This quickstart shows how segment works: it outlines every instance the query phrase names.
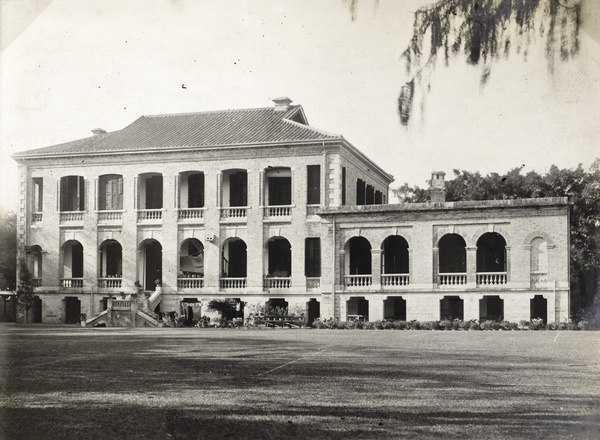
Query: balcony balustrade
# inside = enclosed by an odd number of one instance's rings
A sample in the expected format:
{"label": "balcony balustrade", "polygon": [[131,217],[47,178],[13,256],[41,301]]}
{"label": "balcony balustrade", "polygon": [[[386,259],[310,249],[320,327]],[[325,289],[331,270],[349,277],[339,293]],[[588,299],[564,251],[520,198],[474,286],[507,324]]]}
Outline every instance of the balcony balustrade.
{"label": "balcony balustrade", "polygon": [[530,276],[530,280],[531,288],[541,288],[546,286],[548,282],[548,274],[545,272],[531,272]]}
{"label": "balcony balustrade", "polygon": [[60,280],[62,289],[63,288],[82,288],[83,286],[83,278],[61,278]]}
{"label": "balcony balustrade", "polygon": [[31,219],[32,223],[37,223],[42,222],[43,214],[40,212],[34,212],[33,214],[32,212]]}
{"label": "balcony balustrade", "polygon": [[221,220],[235,221],[239,221],[241,222],[246,221],[248,207],[224,207],[220,208],[221,214]]}
{"label": "balcony balustrade", "polygon": [[178,222],[190,222],[203,221],[205,208],[179,208],[178,211]]}
{"label": "balcony balustrade", "polygon": [[288,205],[284,206],[284,205],[278,206],[268,206],[264,207],[264,219],[280,219],[291,216],[292,208],[294,206]]}
{"label": "balcony balustrade", "polygon": [[381,283],[383,287],[392,287],[405,286],[409,285],[409,274],[381,274]]}
{"label": "balcony balustrade", "polygon": [[505,285],[507,282],[507,272],[478,272],[476,275],[476,281],[478,286],[488,286]]}
{"label": "balcony balustrade", "polygon": [[346,275],[344,278],[346,288],[361,288],[370,287],[372,284],[372,275]]}
{"label": "balcony balustrade", "polygon": [[62,224],[66,224],[79,223],[83,222],[84,216],[84,212],[82,211],[62,211],[64,212],[60,212],[60,223]]}
{"label": "balcony balustrade", "polygon": [[309,290],[314,290],[319,289],[321,284],[320,281],[321,281],[320,277],[306,277],[306,288]]}
{"label": "balcony balustrade", "polygon": [[204,287],[204,279],[199,277],[182,277],[177,279],[177,284],[179,289],[200,289]]}
{"label": "balcony balustrade", "polygon": [[138,212],[138,222],[145,223],[154,223],[162,221],[163,209],[139,209]]}
{"label": "balcony balustrade", "polygon": [[123,214],[124,210],[104,210],[102,211],[98,211],[98,223],[102,224],[113,223],[122,223]]}
{"label": "balcony balustrade", "polygon": [[220,278],[220,289],[245,289],[247,285],[247,277],[239,277],[235,278],[231,277]]}
{"label": "balcony balustrade", "polygon": [[104,289],[110,289],[121,288],[122,286],[122,278],[118,277],[100,277],[102,278],[98,278],[98,287]]}
{"label": "balcony balustrade", "polygon": [[266,289],[289,289],[291,286],[291,277],[263,277],[263,287]]}
{"label": "balcony balustrade", "polygon": [[441,286],[461,286],[467,284],[467,273],[440,273],[438,276],[438,284]]}

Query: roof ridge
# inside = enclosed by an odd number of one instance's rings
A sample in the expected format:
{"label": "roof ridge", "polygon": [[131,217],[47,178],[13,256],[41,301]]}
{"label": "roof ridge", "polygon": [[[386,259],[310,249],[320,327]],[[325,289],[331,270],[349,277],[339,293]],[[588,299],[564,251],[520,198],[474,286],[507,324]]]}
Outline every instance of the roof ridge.
{"label": "roof ridge", "polygon": [[[167,117],[172,116],[188,116],[205,114],[226,113],[242,112],[257,111],[274,110],[274,107],[257,107],[259,108],[235,109],[212,110],[193,112],[173,113],[161,114],[157,114],[143,115],[139,117],[141,118]],[[290,106],[291,107],[300,107],[300,105]]]}

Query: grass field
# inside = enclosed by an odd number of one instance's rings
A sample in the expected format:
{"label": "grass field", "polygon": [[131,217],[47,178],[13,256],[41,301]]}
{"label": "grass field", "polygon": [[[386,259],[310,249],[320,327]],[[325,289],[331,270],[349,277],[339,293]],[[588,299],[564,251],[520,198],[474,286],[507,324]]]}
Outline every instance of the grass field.
{"label": "grass field", "polygon": [[513,439],[600,438],[600,332],[496,331],[481,332],[451,331],[204,329],[193,328],[133,329],[21,326],[0,324],[0,435],[2,439],[171,439],[244,439],[400,439]]}

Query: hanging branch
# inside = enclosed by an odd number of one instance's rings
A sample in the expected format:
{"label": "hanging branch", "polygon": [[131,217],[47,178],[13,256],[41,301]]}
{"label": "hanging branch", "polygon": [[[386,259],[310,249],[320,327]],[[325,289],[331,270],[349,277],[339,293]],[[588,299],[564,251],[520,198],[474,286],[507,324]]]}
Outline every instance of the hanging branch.
{"label": "hanging branch", "polygon": [[[451,58],[455,58],[462,53],[467,63],[481,66],[480,85],[485,86],[491,74],[492,62],[498,60],[501,53],[507,58],[512,48],[526,60],[530,48],[536,37],[545,38],[545,52],[549,72],[553,73],[556,54],[564,62],[576,55],[579,49],[579,32],[581,8],[581,0],[442,0],[415,11],[413,35],[407,48],[402,56],[406,64],[407,81],[401,88],[398,105],[401,124],[407,126],[413,112],[414,98],[418,89],[422,97],[421,108],[425,106],[425,97],[431,86],[431,76],[438,55],[442,53],[447,67]],[[429,55],[428,60],[421,64],[425,52]]]}

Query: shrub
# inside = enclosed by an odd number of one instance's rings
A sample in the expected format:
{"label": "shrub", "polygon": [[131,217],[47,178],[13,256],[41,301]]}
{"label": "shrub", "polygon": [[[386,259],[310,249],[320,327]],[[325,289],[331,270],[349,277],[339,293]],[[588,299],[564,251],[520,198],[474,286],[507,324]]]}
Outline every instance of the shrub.
{"label": "shrub", "polygon": [[589,329],[589,325],[588,321],[584,320],[580,320],[577,326],[580,330],[587,330]]}
{"label": "shrub", "polygon": [[482,328],[478,320],[470,320],[469,323],[469,330],[482,330]]}
{"label": "shrub", "polygon": [[543,319],[537,318],[535,318],[531,320],[530,325],[530,329],[535,330],[545,330],[546,326],[545,325]]}
{"label": "shrub", "polygon": [[509,330],[519,330],[519,326],[517,323],[506,321],[502,321],[500,324],[502,329]]}
{"label": "shrub", "polygon": [[383,321],[382,324],[382,328],[388,330],[394,329],[395,328],[394,323],[395,322],[389,321]]}

